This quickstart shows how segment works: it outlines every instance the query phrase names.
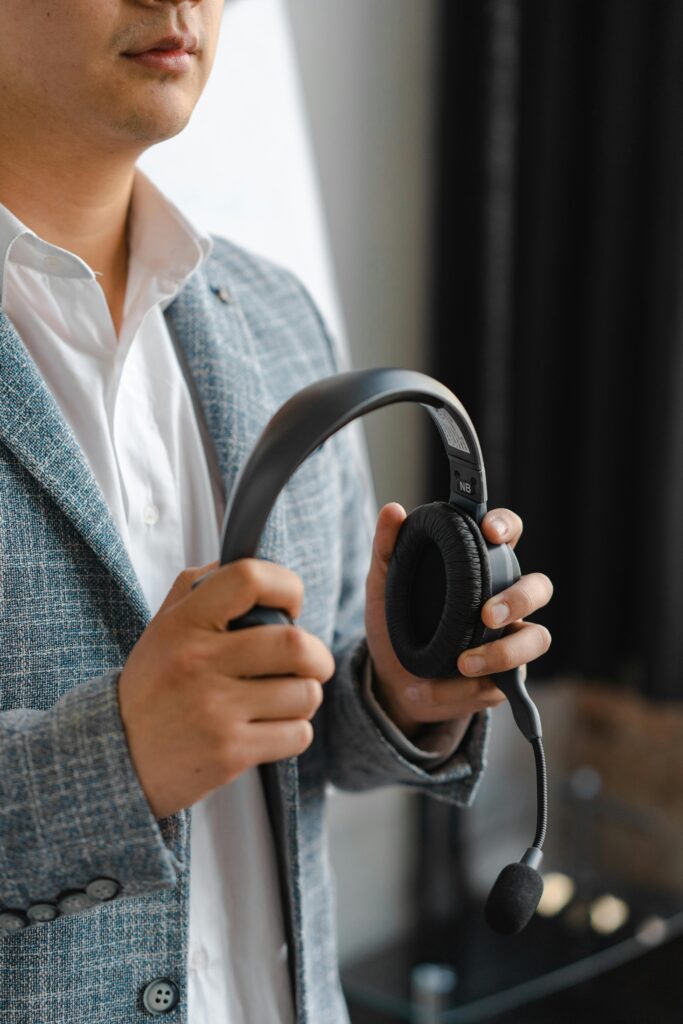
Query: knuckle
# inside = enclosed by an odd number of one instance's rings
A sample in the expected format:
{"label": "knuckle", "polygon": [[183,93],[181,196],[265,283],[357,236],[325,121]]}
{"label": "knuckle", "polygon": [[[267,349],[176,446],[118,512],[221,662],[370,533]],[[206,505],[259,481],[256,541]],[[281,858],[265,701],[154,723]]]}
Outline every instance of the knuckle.
{"label": "knuckle", "polygon": [[307,720],[299,720],[294,727],[294,746],[297,753],[303,753],[309,747],[313,740],[314,734],[313,725]]}
{"label": "knuckle", "polygon": [[288,654],[296,666],[300,666],[306,657],[308,652],[308,642],[303,630],[299,627],[293,625],[285,627],[285,632],[284,639]]}
{"label": "knuckle", "polygon": [[532,591],[527,584],[518,584],[518,604],[521,614],[519,617],[523,618],[532,613],[535,609],[535,604]]}
{"label": "knuckle", "polygon": [[332,653],[327,647],[325,650],[324,663],[325,667],[321,674],[322,677],[321,682],[327,682],[333,677],[336,671],[336,663]]}
{"label": "knuckle", "polygon": [[233,721],[223,731],[222,741],[219,746],[221,766],[226,773],[237,774],[242,772],[251,766],[248,737],[246,736],[244,724],[238,721]]}
{"label": "knuckle", "polygon": [[190,590],[190,584],[200,575],[199,570],[195,567],[189,567],[180,571],[176,576],[170,589],[169,593],[184,592]]}
{"label": "knuckle", "polygon": [[259,577],[259,570],[255,559],[251,558],[244,558],[233,563],[234,570],[238,575],[240,583],[243,587],[251,592],[255,590]]}
{"label": "knuckle", "polygon": [[208,686],[198,685],[192,690],[192,709],[194,714],[199,722],[203,732],[210,738],[211,736],[218,737],[222,736],[224,730],[221,726],[221,717],[218,706],[218,696],[214,690]]}
{"label": "knuckle", "polygon": [[323,695],[322,687],[321,683],[314,679],[305,679],[306,693],[306,704],[309,714],[314,714],[322,703]]}
{"label": "knuckle", "polygon": [[494,651],[492,649],[490,660],[490,675],[499,672],[507,671],[517,666],[519,660],[516,645],[506,644],[505,641],[501,641],[501,646]]}
{"label": "knuckle", "polygon": [[428,708],[433,707],[438,703],[437,690],[433,682],[428,679],[423,679],[420,684],[420,702],[423,706]]}
{"label": "knuckle", "polygon": [[196,642],[185,642],[176,649],[173,658],[174,675],[182,677],[195,675],[200,671],[203,666],[206,653],[202,645]]}
{"label": "knuckle", "polygon": [[501,654],[499,661],[499,666],[498,671],[508,671],[517,667],[519,659],[512,651],[507,651]]}

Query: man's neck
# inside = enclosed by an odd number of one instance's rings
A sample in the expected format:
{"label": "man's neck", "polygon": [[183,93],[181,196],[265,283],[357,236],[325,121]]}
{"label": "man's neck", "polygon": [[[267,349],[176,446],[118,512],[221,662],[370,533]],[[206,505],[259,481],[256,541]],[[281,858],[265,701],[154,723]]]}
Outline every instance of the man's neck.
{"label": "man's neck", "polygon": [[29,152],[13,151],[11,157],[0,148],[0,201],[40,237],[76,254],[98,273],[97,279],[105,294],[117,336],[120,330],[128,272],[129,253],[128,240],[128,220],[135,166],[132,162],[117,163],[111,158],[96,167],[79,164],[78,160],[60,161],[52,155],[49,163]]}

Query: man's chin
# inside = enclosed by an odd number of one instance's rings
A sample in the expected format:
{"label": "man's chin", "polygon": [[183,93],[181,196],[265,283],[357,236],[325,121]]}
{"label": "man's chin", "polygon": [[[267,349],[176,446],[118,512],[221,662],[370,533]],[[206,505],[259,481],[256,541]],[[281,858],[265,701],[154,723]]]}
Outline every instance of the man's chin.
{"label": "man's chin", "polygon": [[192,110],[184,106],[173,110],[161,111],[158,102],[154,108],[146,111],[142,104],[134,107],[127,116],[123,117],[116,127],[118,136],[125,135],[128,140],[152,145],[174,137],[182,131],[190,121]]}

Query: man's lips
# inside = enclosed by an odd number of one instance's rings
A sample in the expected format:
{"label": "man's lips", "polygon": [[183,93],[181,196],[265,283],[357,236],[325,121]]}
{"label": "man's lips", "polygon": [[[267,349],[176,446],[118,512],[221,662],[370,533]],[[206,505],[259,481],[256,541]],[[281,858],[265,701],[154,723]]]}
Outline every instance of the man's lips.
{"label": "man's lips", "polygon": [[169,50],[152,49],[136,54],[122,54],[130,61],[153,69],[171,71],[186,71],[191,65],[194,56],[183,49]]}
{"label": "man's lips", "polygon": [[172,33],[163,38],[154,41],[148,45],[140,47],[137,51],[126,51],[124,55],[129,56],[158,50],[171,52],[181,50],[192,54],[197,49],[198,41],[196,37],[189,33]]}

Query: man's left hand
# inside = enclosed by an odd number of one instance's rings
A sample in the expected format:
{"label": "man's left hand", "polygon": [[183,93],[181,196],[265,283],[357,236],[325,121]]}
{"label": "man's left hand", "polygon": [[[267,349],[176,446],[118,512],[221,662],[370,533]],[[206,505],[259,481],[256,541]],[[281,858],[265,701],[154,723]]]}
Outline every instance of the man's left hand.
{"label": "man's left hand", "polygon": [[[425,723],[433,723],[462,718],[488,707],[495,707],[507,698],[496,686],[491,674],[523,666],[547,652],[552,638],[546,626],[522,620],[548,603],[552,596],[553,586],[549,578],[540,572],[524,575],[510,587],[491,598],[483,605],[481,614],[484,624],[492,628],[507,627],[506,635],[497,640],[463,652],[454,663],[454,675],[447,678],[427,678],[416,676],[404,669],[395,654],[388,633],[385,614],[385,585],[389,561],[401,526],[407,515],[401,504],[393,502],[381,507],[376,525],[371,564],[366,581],[365,627],[369,652],[374,666],[374,689],[377,699],[394,723],[409,739]],[[483,535],[490,543],[507,543],[514,549],[523,531],[522,519],[511,510],[498,508],[487,512],[480,525]],[[504,617],[496,618],[495,609]]]}

